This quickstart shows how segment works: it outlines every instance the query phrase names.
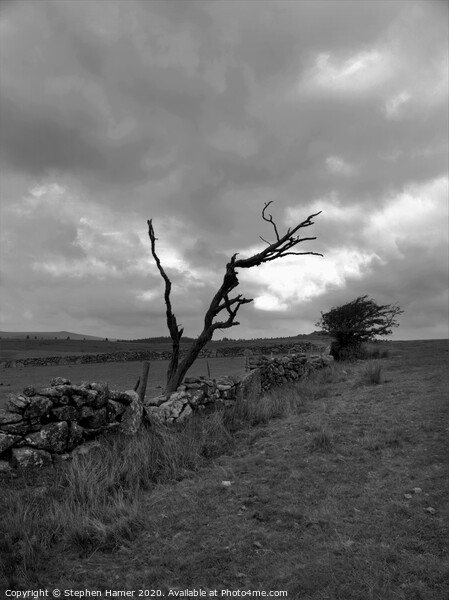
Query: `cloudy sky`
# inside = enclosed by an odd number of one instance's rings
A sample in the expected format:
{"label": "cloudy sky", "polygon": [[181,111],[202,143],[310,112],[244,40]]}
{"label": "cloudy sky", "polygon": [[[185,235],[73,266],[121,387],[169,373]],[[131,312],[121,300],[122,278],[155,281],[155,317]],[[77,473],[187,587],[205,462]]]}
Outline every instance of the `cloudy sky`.
{"label": "cloudy sky", "polygon": [[306,234],[318,237],[297,249],[318,252],[325,256],[292,256],[239,274],[239,292],[255,300],[238,312],[241,325],[217,335],[236,338],[293,335],[312,332],[321,313],[366,293],[381,304],[398,303],[404,310],[394,339],[448,338],[448,3],[441,1],[338,0],[256,1],[18,0],[0,3],[1,319],[1,330],[67,330],[92,335],[127,338],[167,335],[162,281],[151,256],[146,219],[153,218],[160,258],[173,282],[172,306],[187,335],[199,334],[204,312],[223,277],[225,264],[236,251],[244,258],[265,247],[259,236],[274,241],[274,229],[260,217],[265,202],[274,201],[269,209],[281,232],[318,210],[322,211]]}

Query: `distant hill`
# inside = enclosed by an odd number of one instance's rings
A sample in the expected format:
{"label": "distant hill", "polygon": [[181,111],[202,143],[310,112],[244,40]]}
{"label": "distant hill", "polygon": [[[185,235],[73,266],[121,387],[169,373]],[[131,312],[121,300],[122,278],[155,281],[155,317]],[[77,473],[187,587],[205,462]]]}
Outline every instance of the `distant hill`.
{"label": "distant hill", "polygon": [[3,339],[35,339],[35,338],[40,339],[67,339],[68,337],[72,340],[103,340],[104,338],[93,336],[74,333],[65,331],[51,332],[35,332],[31,331],[19,332],[10,332],[0,331],[0,337]]}

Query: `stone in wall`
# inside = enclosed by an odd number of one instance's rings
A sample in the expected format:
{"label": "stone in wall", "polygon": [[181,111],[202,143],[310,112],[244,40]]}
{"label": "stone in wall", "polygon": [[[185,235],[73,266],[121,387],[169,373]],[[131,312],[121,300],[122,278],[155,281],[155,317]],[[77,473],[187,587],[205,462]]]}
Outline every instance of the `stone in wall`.
{"label": "stone in wall", "polygon": [[236,399],[241,402],[254,400],[261,396],[262,389],[261,382],[261,374],[260,369],[255,369],[240,381],[238,387],[237,385]]}
{"label": "stone in wall", "polygon": [[20,448],[13,448],[12,453],[12,457],[10,463],[12,467],[26,468],[27,467],[40,467],[47,466],[52,464],[52,457],[50,453],[43,450],[27,447],[22,447]]}
{"label": "stone in wall", "polygon": [[144,406],[138,395],[134,390],[125,392],[130,400],[127,405],[120,422],[119,431],[127,435],[133,435],[137,433],[141,426],[142,422]]}
{"label": "stone in wall", "polygon": [[7,433],[1,433],[0,431],[0,455],[18,442],[22,439],[21,436]]}
{"label": "stone in wall", "polygon": [[60,421],[62,422],[50,423],[43,426],[39,431],[30,434],[24,437],[23,443],[29,446],[55,453],[61,453],[67,451],[67,444],[69,427],[67,421]]}

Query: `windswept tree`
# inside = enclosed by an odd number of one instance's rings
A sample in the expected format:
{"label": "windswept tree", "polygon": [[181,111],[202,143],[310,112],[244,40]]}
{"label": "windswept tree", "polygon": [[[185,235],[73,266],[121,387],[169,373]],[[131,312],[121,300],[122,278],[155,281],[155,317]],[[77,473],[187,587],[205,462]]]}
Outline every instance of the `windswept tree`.
{"label": "windswept tree", "polygon": [[321,313],[321,320],[315,325],[334,339],[331,348],[331,352],[336,359],[352,358],[360,355],[362,344],[375,339],[379,336],[391,335],[393,327],[398,327],[396,317],[403,312],[397,304],[389,305],[379,305],[365,294],[342,306],[332,308],[328,313]]}
{"label": "windswept tree", "polygon": [[[315,240],[317,237],[301,237],[298,233],[314,224],[312,219],[319,215],[321,211],[310,215],[303,221],[288,229],[285,233],[281,234],[272,216],[265,213],[271,202],[266,202],[262,212],[262,218],[274,228],[275,241],[270,242],[259,236],[268,245],[265,249],[247,258],[237,258],[239,253],[235,253],[227,264],[221,285],[212,299],[204,317],[203,329],[197,338],[192,343],[186,355],[180,361],[180,342],[184,329],[178,325],[172,306],[170,296],[172,284],[163,267],[156,251],[156,239],[152,220],[148,220],[148,232],[151,242],[151,251],[161,276],[165,284],[164,298],[166,307],[166,319],[172,342],[172,353],[167,372],[166,393],[177,389],[189,369],[195,361],[203,347],[212,339],[214,332],[218,329],[226,329],[240,324],[236,319],[238,311],[242,305],[250,303],[253,299],[246,298],[240,294],[230,297],[231,292],[239,285],[238,274],[238,269],[248,269],[291,255],[323,255],[319,253],[310,251],[299,252],[295,250],[298,245],[304,242]],[[218,319],[221,312],[225,318]]]}

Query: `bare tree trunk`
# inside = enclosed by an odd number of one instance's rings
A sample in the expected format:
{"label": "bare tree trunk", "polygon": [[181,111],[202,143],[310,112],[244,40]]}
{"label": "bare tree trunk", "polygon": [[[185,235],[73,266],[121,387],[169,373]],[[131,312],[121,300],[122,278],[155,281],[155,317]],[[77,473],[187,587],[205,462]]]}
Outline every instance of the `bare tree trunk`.
{"label": "bare tree trunk", "polygon": [[186,355],[179,364],[176,370],[174,370],[169,379],[167,376],[167,381],[166,392],[174,392],[182,382],[186,374],[197,358],[200,352],[204,347],[212,338],[212,332],[203,331],[197,339],[193,342]]}
{"label": "bare tree trunk", "polygon": [[[246,299],[241,294],[229,299],[229,295],[239,284],[236,268],[250,268],[289,255],[315,255],[322,256],[322,254],[310,251],[304,252],[294,252],[290,250],[300,243],[317,239],[313,237],[301,237],[293,235],[298,231],[314,224],[312,219],[322,212],[315,213],[280,236],[272,215],[265,216],[265,211],[272,202],[267,202],[262,212],[262,218],[273,226],[276,238],[272,244],[263,238],[260,238],[269,246],[260,252],[246,259],[237,259],[237,254],[233,255],[230,261],[226,266],[226,271],[221,286],[213,298],[205,315],[203,331],[192,344],[185,357],[179,363],[180,342],[183,330],[177,323],[176,318],[172,310],[170,299],[171,283],[162,266],[155,248],[155,237],[152,220],[148,220],[148,231],[151,242],[152,254],[165,284],[164,298],[166,306],[167,325],[172,339],[172,354],[168,369],[166,392],[175,391],[182,382],[187,372],[197,358],[200,352],[212,338],[215,330],[228,328],[239,325],[235,318],[241,305],[252,302],[252,299]],[[215,317],[223,311],[228,312],[228,318],[224,321],[214,321]]]}

